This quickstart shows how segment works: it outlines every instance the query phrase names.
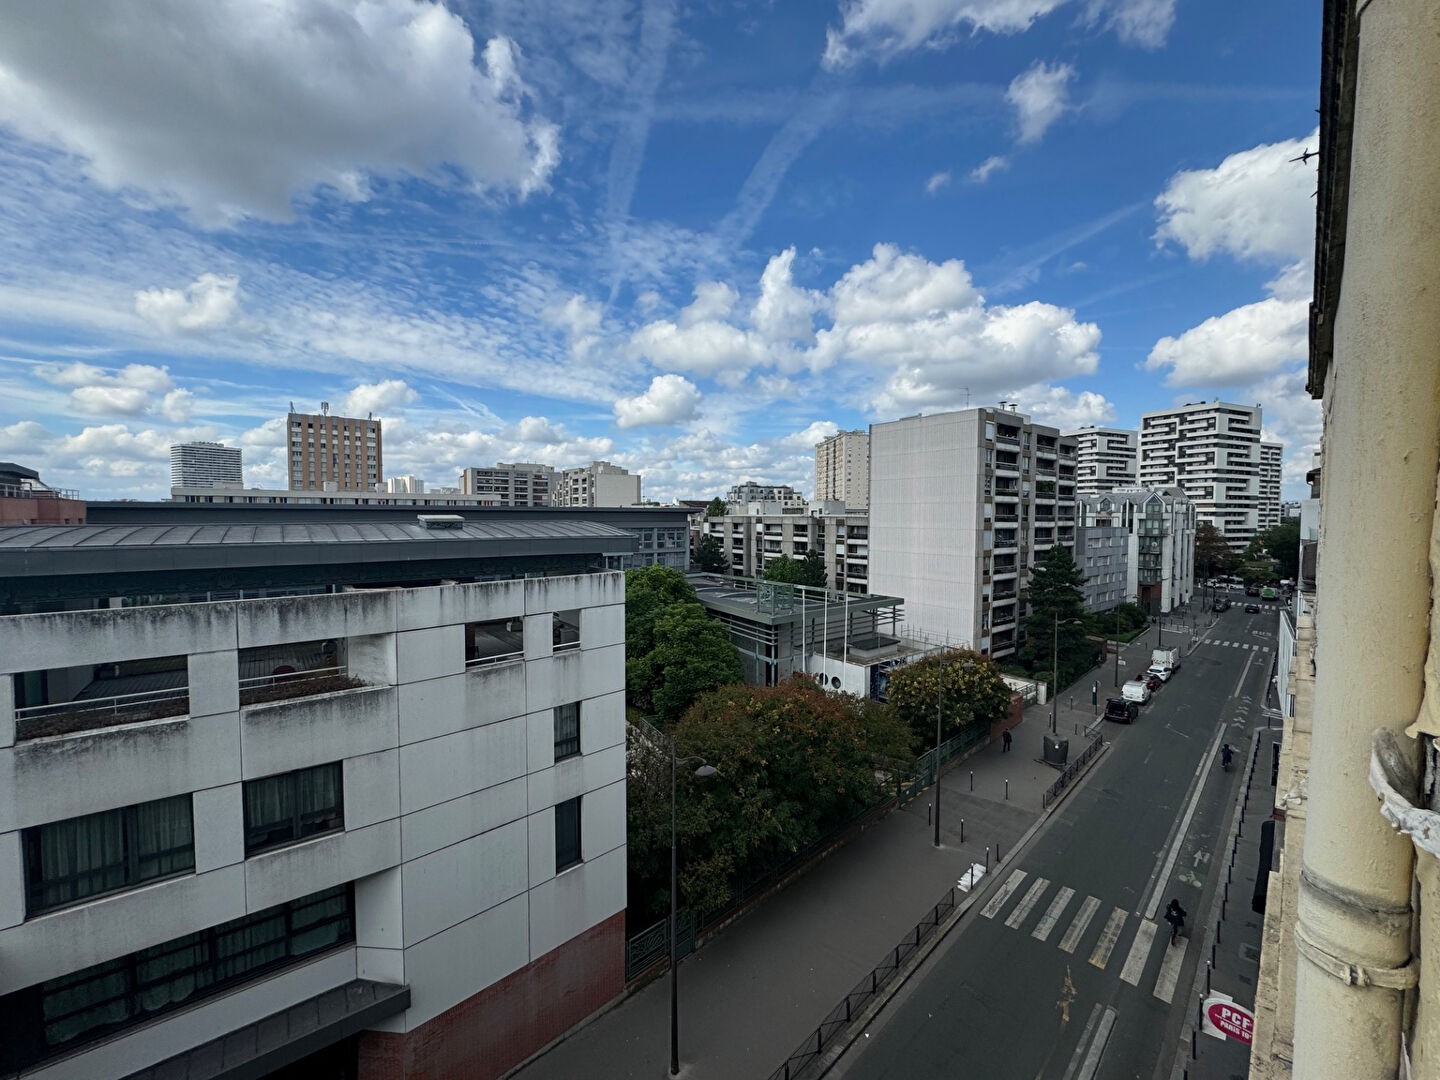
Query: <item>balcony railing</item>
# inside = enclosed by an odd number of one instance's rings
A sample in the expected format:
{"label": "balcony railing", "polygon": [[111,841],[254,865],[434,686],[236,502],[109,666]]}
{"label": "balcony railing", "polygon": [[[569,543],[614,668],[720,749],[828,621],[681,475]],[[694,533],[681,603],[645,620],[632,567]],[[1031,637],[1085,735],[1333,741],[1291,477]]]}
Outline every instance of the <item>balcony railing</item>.
{"label": "balcony railing", "polygon": [[15,709],[17,741],[57,735],[71,734],[151,720],[185,715],[189,710],[188,685],[176,687],[23,707]]}
{"label": "balcony railing", "polygon": [[354,689],[367,685],[364,681],[350,676],[344,666],[330,666],[244,678],[239,681],[239,699],[242,707]]}

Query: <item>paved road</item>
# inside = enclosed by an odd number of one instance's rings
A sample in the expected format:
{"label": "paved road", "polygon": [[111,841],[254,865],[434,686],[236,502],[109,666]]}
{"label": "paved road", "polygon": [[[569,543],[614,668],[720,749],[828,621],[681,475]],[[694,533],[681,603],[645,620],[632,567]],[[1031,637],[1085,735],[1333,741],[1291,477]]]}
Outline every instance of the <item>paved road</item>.
{"label": "paved road", "polygon": [[853,1080],[891,1080],[940,1076],[994,1080],[1169,1080],[1199,958],[1185,937],[1170,946],[1162,909],[1172,895],[1194,916],[1206,910],[1219,875],[1220,847],[1241,772],[1222,773],[1217,751],[1222,739],[1237,747],[1236,759],[1243,762],[1250,730],[1260,719],[1274,656],[1275,614],[1246,615],[1238,606],[1218,619],[1133,727],[1107,725],[1113,747],[1085,784],[1008,870],[1000,875],[955,932],[830,1073]]}

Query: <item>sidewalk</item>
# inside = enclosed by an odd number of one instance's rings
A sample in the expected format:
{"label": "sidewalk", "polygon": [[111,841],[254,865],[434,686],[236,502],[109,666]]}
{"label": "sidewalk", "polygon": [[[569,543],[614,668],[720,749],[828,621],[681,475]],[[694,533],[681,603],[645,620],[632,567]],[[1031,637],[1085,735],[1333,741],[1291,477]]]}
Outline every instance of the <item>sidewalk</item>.
{"label": "sidewalk", "polygon": [[[884,818],[711,939],[679,966],[680,1045],[683,1075],[700,1080],[767,1077],[811,1033],[827,1012],[901,940],[972,863],[1009,857],[1026,832],[1042,818],[1041,795],[1055,781],[1058,771],[1039,761],[1042,737],[1050,731],[1050,706],[1028,707],[1007,754],[998,739],[945,772],[941,784],[942,848],[933,847],[933,788]],[[669,974],[638,990],[511,1075],[520,1080],[580,1080],[591,1077],[666,1077],[669,1059]],[[1094,722],[1088,688],[1098,675],[1093,671],[1076,684],[1074,709],[1062,693],[1058,719],[1059,734],[1069,737],[1072,757],[1084,746],[1073,727]],[[1142,642],[1125,650],[1132,667],[1142,652],[1148,662],[1150,644]]]}

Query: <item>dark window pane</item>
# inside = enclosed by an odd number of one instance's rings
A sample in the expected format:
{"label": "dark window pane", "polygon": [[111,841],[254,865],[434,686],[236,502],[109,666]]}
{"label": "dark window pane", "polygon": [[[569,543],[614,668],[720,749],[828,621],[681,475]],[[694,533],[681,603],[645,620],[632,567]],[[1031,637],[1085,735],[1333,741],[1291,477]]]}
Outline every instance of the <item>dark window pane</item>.
{"label": "dark window pane", "polygon": [[558,761],[579,754],[581,750],[580,727],[580,703],[568,703],[554,709],[554,759]]}
{"label": "dark window pane", "polygon": [[244,791],[247,855],[343,828],[342,767],[340,763],[331,763],[244,783]]}
{"label": "dark window pane", "polygon": [[581,842],[581,799],[578,797],[559,804],[555,808],[556,848],[556,869],[557,873],[582,861]]}

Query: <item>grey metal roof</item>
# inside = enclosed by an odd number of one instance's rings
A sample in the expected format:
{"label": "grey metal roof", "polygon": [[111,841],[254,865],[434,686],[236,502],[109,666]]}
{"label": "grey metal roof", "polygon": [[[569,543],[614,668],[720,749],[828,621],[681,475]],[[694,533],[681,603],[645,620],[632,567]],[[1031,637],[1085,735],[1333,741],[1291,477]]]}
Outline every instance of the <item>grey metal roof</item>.
{"label": "grey metal roof", "polygon": [[418,541],[445,543],[484,541],[565,539],[630,542],[634,535],[623,529],[595,522],[570,519],[548,520],[469,521],[456,527],[427,528],[417,523],[379,522],[333,523],[307,522],[280,522],[269,524],[157,525],[57,525],[0,527],[0,552],[88,548],[214,547],[236,545],[315,545]]}

